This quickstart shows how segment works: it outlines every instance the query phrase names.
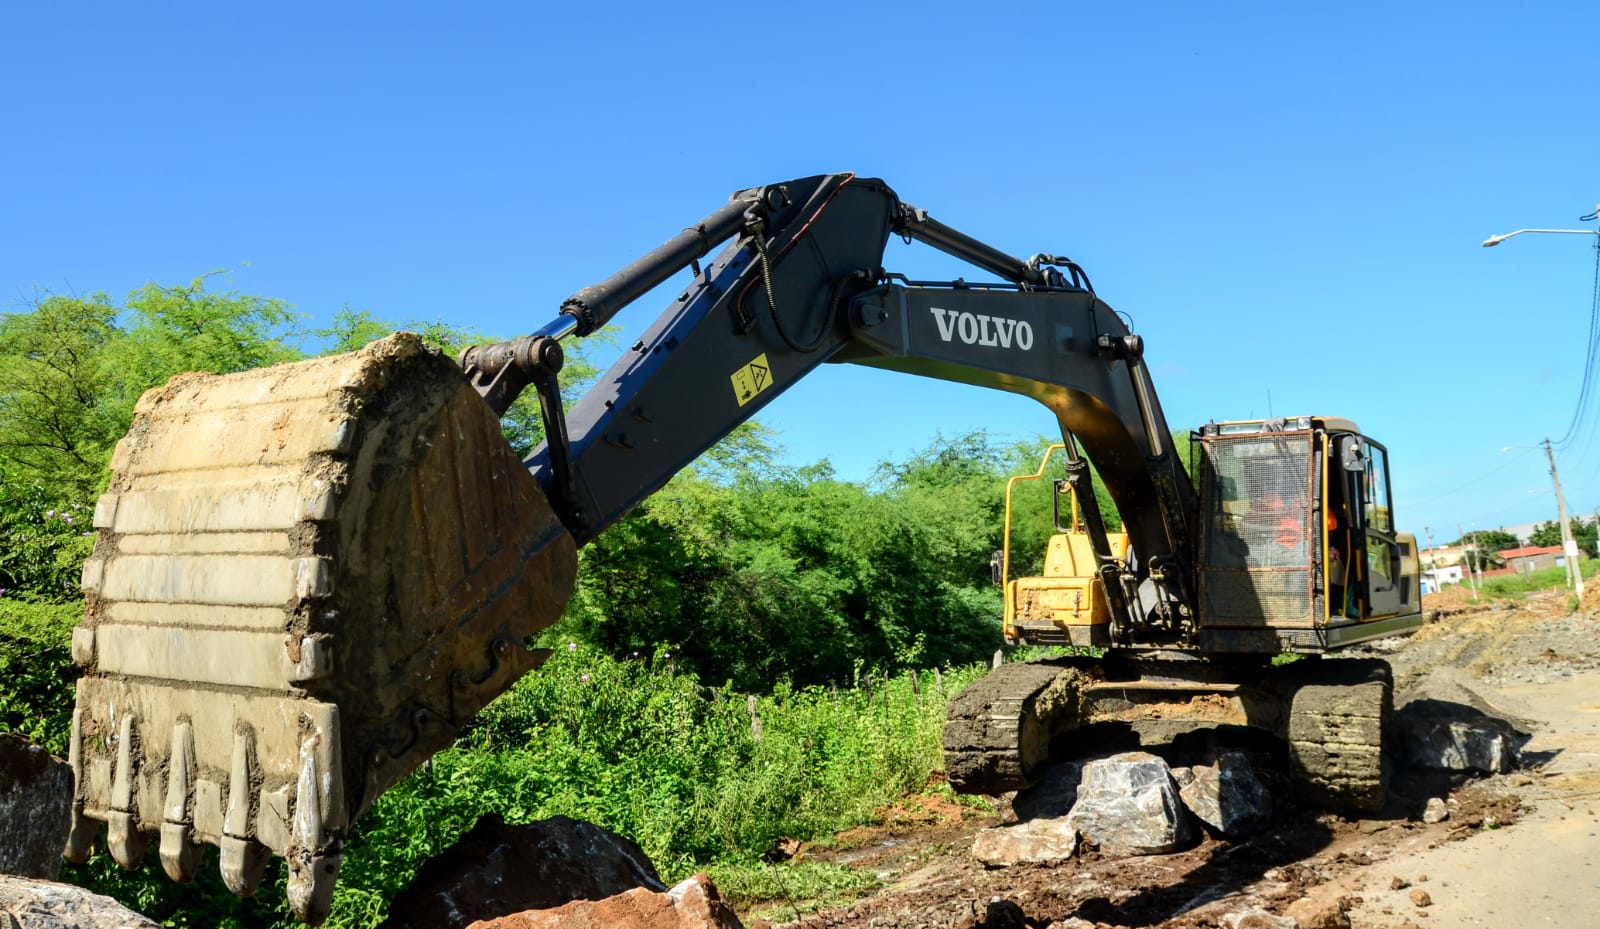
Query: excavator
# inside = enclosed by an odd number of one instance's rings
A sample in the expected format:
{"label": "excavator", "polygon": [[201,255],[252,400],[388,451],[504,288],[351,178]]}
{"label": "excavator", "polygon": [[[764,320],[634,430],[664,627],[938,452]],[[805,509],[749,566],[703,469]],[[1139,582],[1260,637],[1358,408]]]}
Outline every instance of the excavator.
{"label": "excavator", "polygon": [[[1344,419],[1314,416],[1206,424],[1190,437],[1197,465],[1186,467],[1150,379],[1143,338],[1097,294],[1080,265],[1050,253],[1019,259],[936,220],[878,180],[836,173],[750,188],[614,275],[567,298],[555,319],[516,341],[469,348],[455,361],[402,332],[347,354],[220,376],[185,374],[143,395],[94,514],[95,545],[82,573],[86,615],[71,638],[79,676],[69,753],[77,784],[66,858],[81,862],[101,843],[122,867],[136,868],[151,843],[173,880],[193,880],[203,846],[216,845],[223,881],[238,895],[253,894],[273,857],[287,859],[289,906],[309,924],[326,919],[350,829],[376,798],[453,739],[481,708],[549,656],[529,640],[560,617],[575,583],[578,551],[717,441],[823,363],[850,363],[1028,395],[1055,414],[1063,438],[1054,532],[1039,576],[1016,578],[1006,556],[998,562],[1009,642],[1067,646],[1062,657],[1003,665],[952,699],[943,738],[950,779],[961,790],[992,793],[1029,783],[1057,738],[1085,724],[1134,717],[1205,699],[1288,741],[1298,781],[1330,804],[1369,809],[1382,801],[1381,737],[1393,686],[1382,660],[1323,655],[1420,626],[1416,539],[1395,529],[1385,449]],[[687,269],[690,282],[623,357],[569,408],[558,381],[565,340],[594,334],[622,309]],[[932,246],[998,279],[988,283],[916,281],[882,268],[890,235]],[[525,462],[503,440],[500,417],[530,388],[543,418],[544,439]],[[1115,529],[1095,499],[1090,462],[1121,520]]]}

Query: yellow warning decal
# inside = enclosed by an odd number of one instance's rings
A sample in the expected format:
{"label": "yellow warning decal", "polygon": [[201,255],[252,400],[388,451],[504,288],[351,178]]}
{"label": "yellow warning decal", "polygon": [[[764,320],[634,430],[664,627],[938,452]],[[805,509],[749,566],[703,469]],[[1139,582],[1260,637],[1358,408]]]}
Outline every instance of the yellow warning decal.
{"label": "yellow warning decal", "polygon": [[762,353],[749,363],[737,370],[730,376],[738,404],[741,408],[773,384],[773,380],[766,354]]}

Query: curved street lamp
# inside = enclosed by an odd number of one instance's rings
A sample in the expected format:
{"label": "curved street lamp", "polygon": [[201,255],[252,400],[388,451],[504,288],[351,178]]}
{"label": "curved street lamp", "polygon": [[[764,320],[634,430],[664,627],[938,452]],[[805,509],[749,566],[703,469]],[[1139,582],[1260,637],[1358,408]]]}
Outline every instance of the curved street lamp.
{"label": "curved street lamp", "polygon": [[[1482,243],[1483,247],[1493,247],[1510,238],[1526,233],[1572,234],[1600,236],[1600,230],[1589,229],[1585,230],[1571,229],[1520,229],[1509,233],[1491,236]],[[1596,212],[1600,214],[1600,205],[1596,205]],[[1593,214],[1582,219],[1593,219]]]}

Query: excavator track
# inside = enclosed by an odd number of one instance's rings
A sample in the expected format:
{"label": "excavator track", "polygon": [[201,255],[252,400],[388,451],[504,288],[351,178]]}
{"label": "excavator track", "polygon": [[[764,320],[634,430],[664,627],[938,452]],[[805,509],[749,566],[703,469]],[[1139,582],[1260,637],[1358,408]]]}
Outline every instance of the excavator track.
{"label": "excavator track", "polygon": [[1294,675],[1293,691],[1288,701],[1284,738],[1288,745],[1291,779],[1301,796],[1317,805],[1348,812],[1376,812],[1383,807],[1388,771],[1382,745],[1392,711],[1392,671],[1388,663],[1379,659],[1338,658],[1291,664],[1286,670],[1305,668]]}
{"label": "excavator track", "polygon": [[397,334],[354,353],[224,376],[184,374],[141,398],[132,430],[116,449],[111,487],[95,508],[96,545],[83,570],[86,614],[71,642],[80,671],[70,752],[77,786],[67,858],[83,861],[105,825],[105,845],[120,865],[134,869],[153,839],[167,874],[180,882],[194,879],[202,844],[217,845],[224,882],[240,896],[253,894],[272,856],[288,858],[290,905],[301,919],[315,923],[326,917],[350,825],[382,792],[451,741],[481,707],[546,657],[524,643],[561,614],[575,578],[576,548],[535,481],[502,438],[499,421],[456,366],[411,334]]}
{"label": "excavator track", "polygon": [[1103,659],[1048,659],[1004,665],[965,688],[949,702],[943,738],[947,778],[957,792],[992,795],[1031,786],[1050,754],[1052,739],[1091,722],[1129,724],[1142,738],[1164,743],[1182,732],[1225,725],[1253,727],[1275,736],[1285,745],[1291,783],[1304,800],[1340,812],[1374,812],[1382,808],[1388,776],[1382,741],[1392,709],[1392,674],[1387,663],[1378,659],[1312,659],[1257,673],[1183,675],[1186,663],[1116,664],[1111,675]]}
{"label": "excavator track", "polygon": [[993,795],[1026,787],[1049,756],[1052,736],[1061,725],[1074,722],[1079,713],[1084,688],[1093,680],[1090,674],[1067,658],[1002,665],[957,693],[949,703],[942,735],[947,781],[960,793]]}

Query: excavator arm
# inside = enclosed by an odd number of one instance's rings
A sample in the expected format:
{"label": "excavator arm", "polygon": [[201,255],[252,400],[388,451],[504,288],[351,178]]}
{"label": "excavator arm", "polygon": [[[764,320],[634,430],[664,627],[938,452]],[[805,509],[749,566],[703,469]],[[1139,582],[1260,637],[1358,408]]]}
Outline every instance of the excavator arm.
{"label": "excavator arm", "polygon": [[[881,181],[845,175],[818,176],[736,193],[728,206],[604,282],[580,291],[564,303],[561,317],[526,339],[465,352],[462,365],[501,410],[511,401],[500,386],[509,381],[554,385],[553,376],[537,372],[556,338],[593,331],[634,298],[687,267],[695,269],[691,285],[566,415],[547,385],[542,397],[549,438],[527,463],[580,546],[626,513],[722,437],[824,362],[847,362],[1023,394],[1044,404],[1095,463],[1131,535],[1143,577],[1154,572],[1162,590],[1150,607],[1169,623],[1190,609],[1192,487],[1170,447],[1169,431],[1142,360],[1143,343],[1093,291],[1078,266],[1043,255],[1024,262],[963,234],[904,203]],[[885,273],[881,263],[890,234],[927,243],[1004,279],[991,285],[913,283]],[[1122,603],[1123,623],[1144,622],[1133,603]],[[722,239],[727,246],[704,268],[697,261]],[[1081,456],[1073,455],[1083,482],[1089,475]]]}
{"label": "excavator arm", "polygon": [[[478,710],[548,656],[525,642],[560,616],[575,581],[576,552],[727,433],[824,362],[853,363],[1025,394],[1053,410],[1069,443],[1068,477],[1080,492],[1117,634],[1142,641],[1180,641],[1195,611],[1194,501],[1143,361],[1143,343],[1093,291],[1079,267],[1044,254],[1023,262],[907,206],[884,183],[840,173],[750,189],[609,279],[574,294],[555,320],[522,339],[467,350],[457,366],[404,333],[346,355],[218,377],[186,374],[146,394],[114,458],[112,484],[95,509],[96,546],[84,569],[85,616],[71,641],[80,676],[70,748],[77,782],[68,858],[82,861],[100,839],[123,867],[136,867],[153,839],[169,876],[192,880],[202,845],[218,845],[223,879],[238,894],[254,893],[272,856],[288,859],[290,906],[305,921],[325,919],[351,824],[388,788],[454,738]],[[557,382],[564,339],[593,333],[624,307],[688,267],[691,284],[591,390],[566,411]],[[892,234],[927,243],[999,278],[995,284],[915,283],[883,270],[884,246]],[[530,386],[539,398],[548,440],[522,463],[499,436],[499,415]],[[1092,459],[1131,536],[1136,564],[1114,558],[1088,484]]]}

